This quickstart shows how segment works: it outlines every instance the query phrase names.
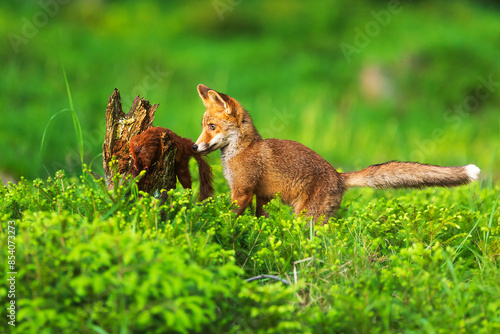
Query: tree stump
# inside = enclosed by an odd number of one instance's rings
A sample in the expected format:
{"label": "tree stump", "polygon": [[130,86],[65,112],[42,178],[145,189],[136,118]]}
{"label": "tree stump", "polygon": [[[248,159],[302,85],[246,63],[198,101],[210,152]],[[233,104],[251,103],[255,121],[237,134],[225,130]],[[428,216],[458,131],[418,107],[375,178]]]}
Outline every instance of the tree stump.
{"label": "tree stump", "polygon": [[[106,111],[106,132],[103,147],[103,166],[108,190],[112,190],[115,186],[114,181],[116,171],[119,175],[120,186],[128,175],[132,175],[132,170],[133,160],[130,151],[130,142],[133,137],[142,133],[152,126],[154,118],[154,114],[159,104],[150,105],[149,101],[137,96],[134,101],[130,111],[126,114],[122,111],[121,100],[119,90],[115,88],[108,100]],[[155,197],[159,197],[162,189],[166,190],[175,188],[176,183],[175,162],[176,147],[172,140],[167,135],[160,138],[161,148],[155,159],[146,171],[146,175],[138,183],[139,190],[144,191]],[[115,156],[117,166],[114,168],[110,167],[110,163]],[[143,153],[148,154],[148,147],[143,147]]]}

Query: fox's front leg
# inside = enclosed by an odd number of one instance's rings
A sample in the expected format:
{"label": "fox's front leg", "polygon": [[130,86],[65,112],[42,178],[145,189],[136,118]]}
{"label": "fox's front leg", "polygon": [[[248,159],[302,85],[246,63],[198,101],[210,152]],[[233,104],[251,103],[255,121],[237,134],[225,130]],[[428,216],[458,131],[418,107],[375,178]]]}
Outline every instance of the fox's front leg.
{"label": "fox's front leg", "polygon": [[256,202],[256,216],[259,217],[264,216],[267,218],[269,217],[269,213],[264,210],[263,207],[265,205],[269,203],[270,199],[264,198],[257,195]]}
{"label": "fox's front leg", "polygon": [[251,203],[253,198],[253,193],[250,189],[249,191],[232,191],[232,203],[236,202],[238,208],[233,211],[239,216],[242,215],[246,209]]}

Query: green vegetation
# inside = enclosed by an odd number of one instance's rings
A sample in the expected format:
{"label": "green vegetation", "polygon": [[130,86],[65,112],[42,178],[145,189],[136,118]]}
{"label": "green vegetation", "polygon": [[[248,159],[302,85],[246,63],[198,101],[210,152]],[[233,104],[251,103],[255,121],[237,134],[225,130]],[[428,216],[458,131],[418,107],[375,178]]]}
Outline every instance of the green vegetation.
{"label": "green vegetation", "polygon": [[[68,177],[61,172],[47,180],[25,181],[0,189],[2,221],[14,220],[16,224],[16,292],[18,309],[16,330],[20,333],[57,333],[274,332],[320,333],[327,332],[364,333],[371,332],[455,332],[494,333],[500,329],[500,271],[496,265],[500,249],[500,230],[499,187],[476,184],[454,189],[434,189],[411,192],[381,192],[369,190],[354,190],[347,193],[343,210],[328,225],[311,228],[303,217],[294,218],[291,210],[275,200],[269,204],[270,219],[256,218],[249,214],[235,220],[229,197],[223,194],[199,204],[194,202],[192,191],[171,191],[164,206],[146,194],[131,195],[129,186],[107,192],[105,184],[86,171],[80,178]],[[271,280],[248,283],[243,280],[263,274],[277,275],[291,282],[290,286]],[[2,225],[0,263],[7,263],[7,229]],[[7,290],[0,286],[0,294],[5,297]]]}
{"label": "green vegetation", "polygon": [[[77,174],[81,172],[80,144],[75,133],[71,113],[61,113],[48,125],[43,150],[39,144],[51,115],[69,107],[62,67],[65,68],[75,110],[81,124],[85,162],[98,172],[104,134],[104,115],[107,99],[115,87],[121,91],[125,111],[129,109],[135,96],[140,95],[159,105],[155,125],[166,127],[185,137],[198,138],[203,107],[196,93],[197,84],[202,83],[237,98],[252,114],[262,136],[296,140],[312,148],[337,167],[349,170],[394,159],[456,165],[474,162],[487,175],[499,176],[500,154],[499,84],[500,80],[499,46],[500,22],[498,10],[463,1],[401,1],[396,13],[383,20],[375,18],[389,10],[387,1],[357,1],[355,6],[349,1],[208,1],[97,1],[73,1],[59,5],[57,12],[21,42],[13,37],[2,39],[0,50],[2,69],[0,112],[4,126],[0,134],[0,170],[16,177],[49,177],[60,169]],[[0,3],[0,30],[22,37],[36,13],[45,12],[37,1]],[[374,28],[373,37],[360,38],[358,32]],[[342,42],[360,51],[350,54],[343,51]],[[476,91],[485,81],[491,83]],[[216,4],[229,5],[219,10]]]}
{"label": "green vegetation", "polygon": [[[16,284],[16,327],[9,326],[5,315],[0,323],[0,332],[27,333],[284,333],[498,333],[500,329],[500,185],[500,119],[499,6],[493,1],[311,1],[104,1],[1,1],[0,16],[2,78],[0,82],[2,129],[0,133],[0,178],[17,181],[0,187],[0,262],[5,268],[15,253]],[[236,98],[249,110],[262,136],[298,140],[316,151],[342,171],[395,159],[445,165],[477,164],[482,170],[480,182],[458,188],[387,192],[356,188],[346,193],[340,212],[324,226],[310,226],[305,218],[296,216],[276,199],[269,204],[270,218],[256,218],[250,213],[235,219],[217,153],[211,155],[217,196],[197,204],[197,180],[192,191],[172,190],[163,208],[156,199],[137,192],[133,181],[108,193],[102,180],[96,179],[83,162],[100,174],[106,102],[115,87],[120,90],[126,111],[137,94],[159,104],[154,125],[166,127],[184,137],[198,137],[203,106],[195,91],[200,82]],[[244,280],[261,275],[276,275],[290,282],[290,286],[268,278],[249,283]],[[0,285],[1,307],[7,310],[9,285]],[[15,225],[15,252],[9,249],[9,233]]]}

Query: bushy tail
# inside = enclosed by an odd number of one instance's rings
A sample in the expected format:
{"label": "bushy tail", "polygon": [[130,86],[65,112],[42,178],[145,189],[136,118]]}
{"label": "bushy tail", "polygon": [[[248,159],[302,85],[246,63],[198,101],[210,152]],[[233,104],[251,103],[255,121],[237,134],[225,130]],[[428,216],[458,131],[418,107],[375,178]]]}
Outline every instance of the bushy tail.
{"label": "bushy tail", "polygon": [[411,162],[398,162],[392,161],[383,164],[373,165],[356,172],[350,172],[341,174],[344,184],[347,188],[356,186],[376,188],[420,188],[436,186],[451,187],[462,185],[472,182],[478,178],[480,170],[477,166],[470,164],[465,166],[447,167],[430,165]]}
{"label": "bushy tail", "polygon": [[199,171],[200,187],[200,202],[207,198],[212,196],[214,191],[212,182],[213,176],[212,171],[210,166],[200,154],[194,153],[193,156],[197,162]]}

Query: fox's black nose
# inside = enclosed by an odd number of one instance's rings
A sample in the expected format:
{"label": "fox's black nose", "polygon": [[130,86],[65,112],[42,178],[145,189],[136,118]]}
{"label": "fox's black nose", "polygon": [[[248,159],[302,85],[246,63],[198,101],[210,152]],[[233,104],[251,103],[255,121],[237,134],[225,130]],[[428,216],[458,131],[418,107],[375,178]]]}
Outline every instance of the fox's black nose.
{"label": "fox's black nose", "polygon": [[194,151],[197,151],[198,147],[197,143],[196,145],[195,143],[192,147]]}

